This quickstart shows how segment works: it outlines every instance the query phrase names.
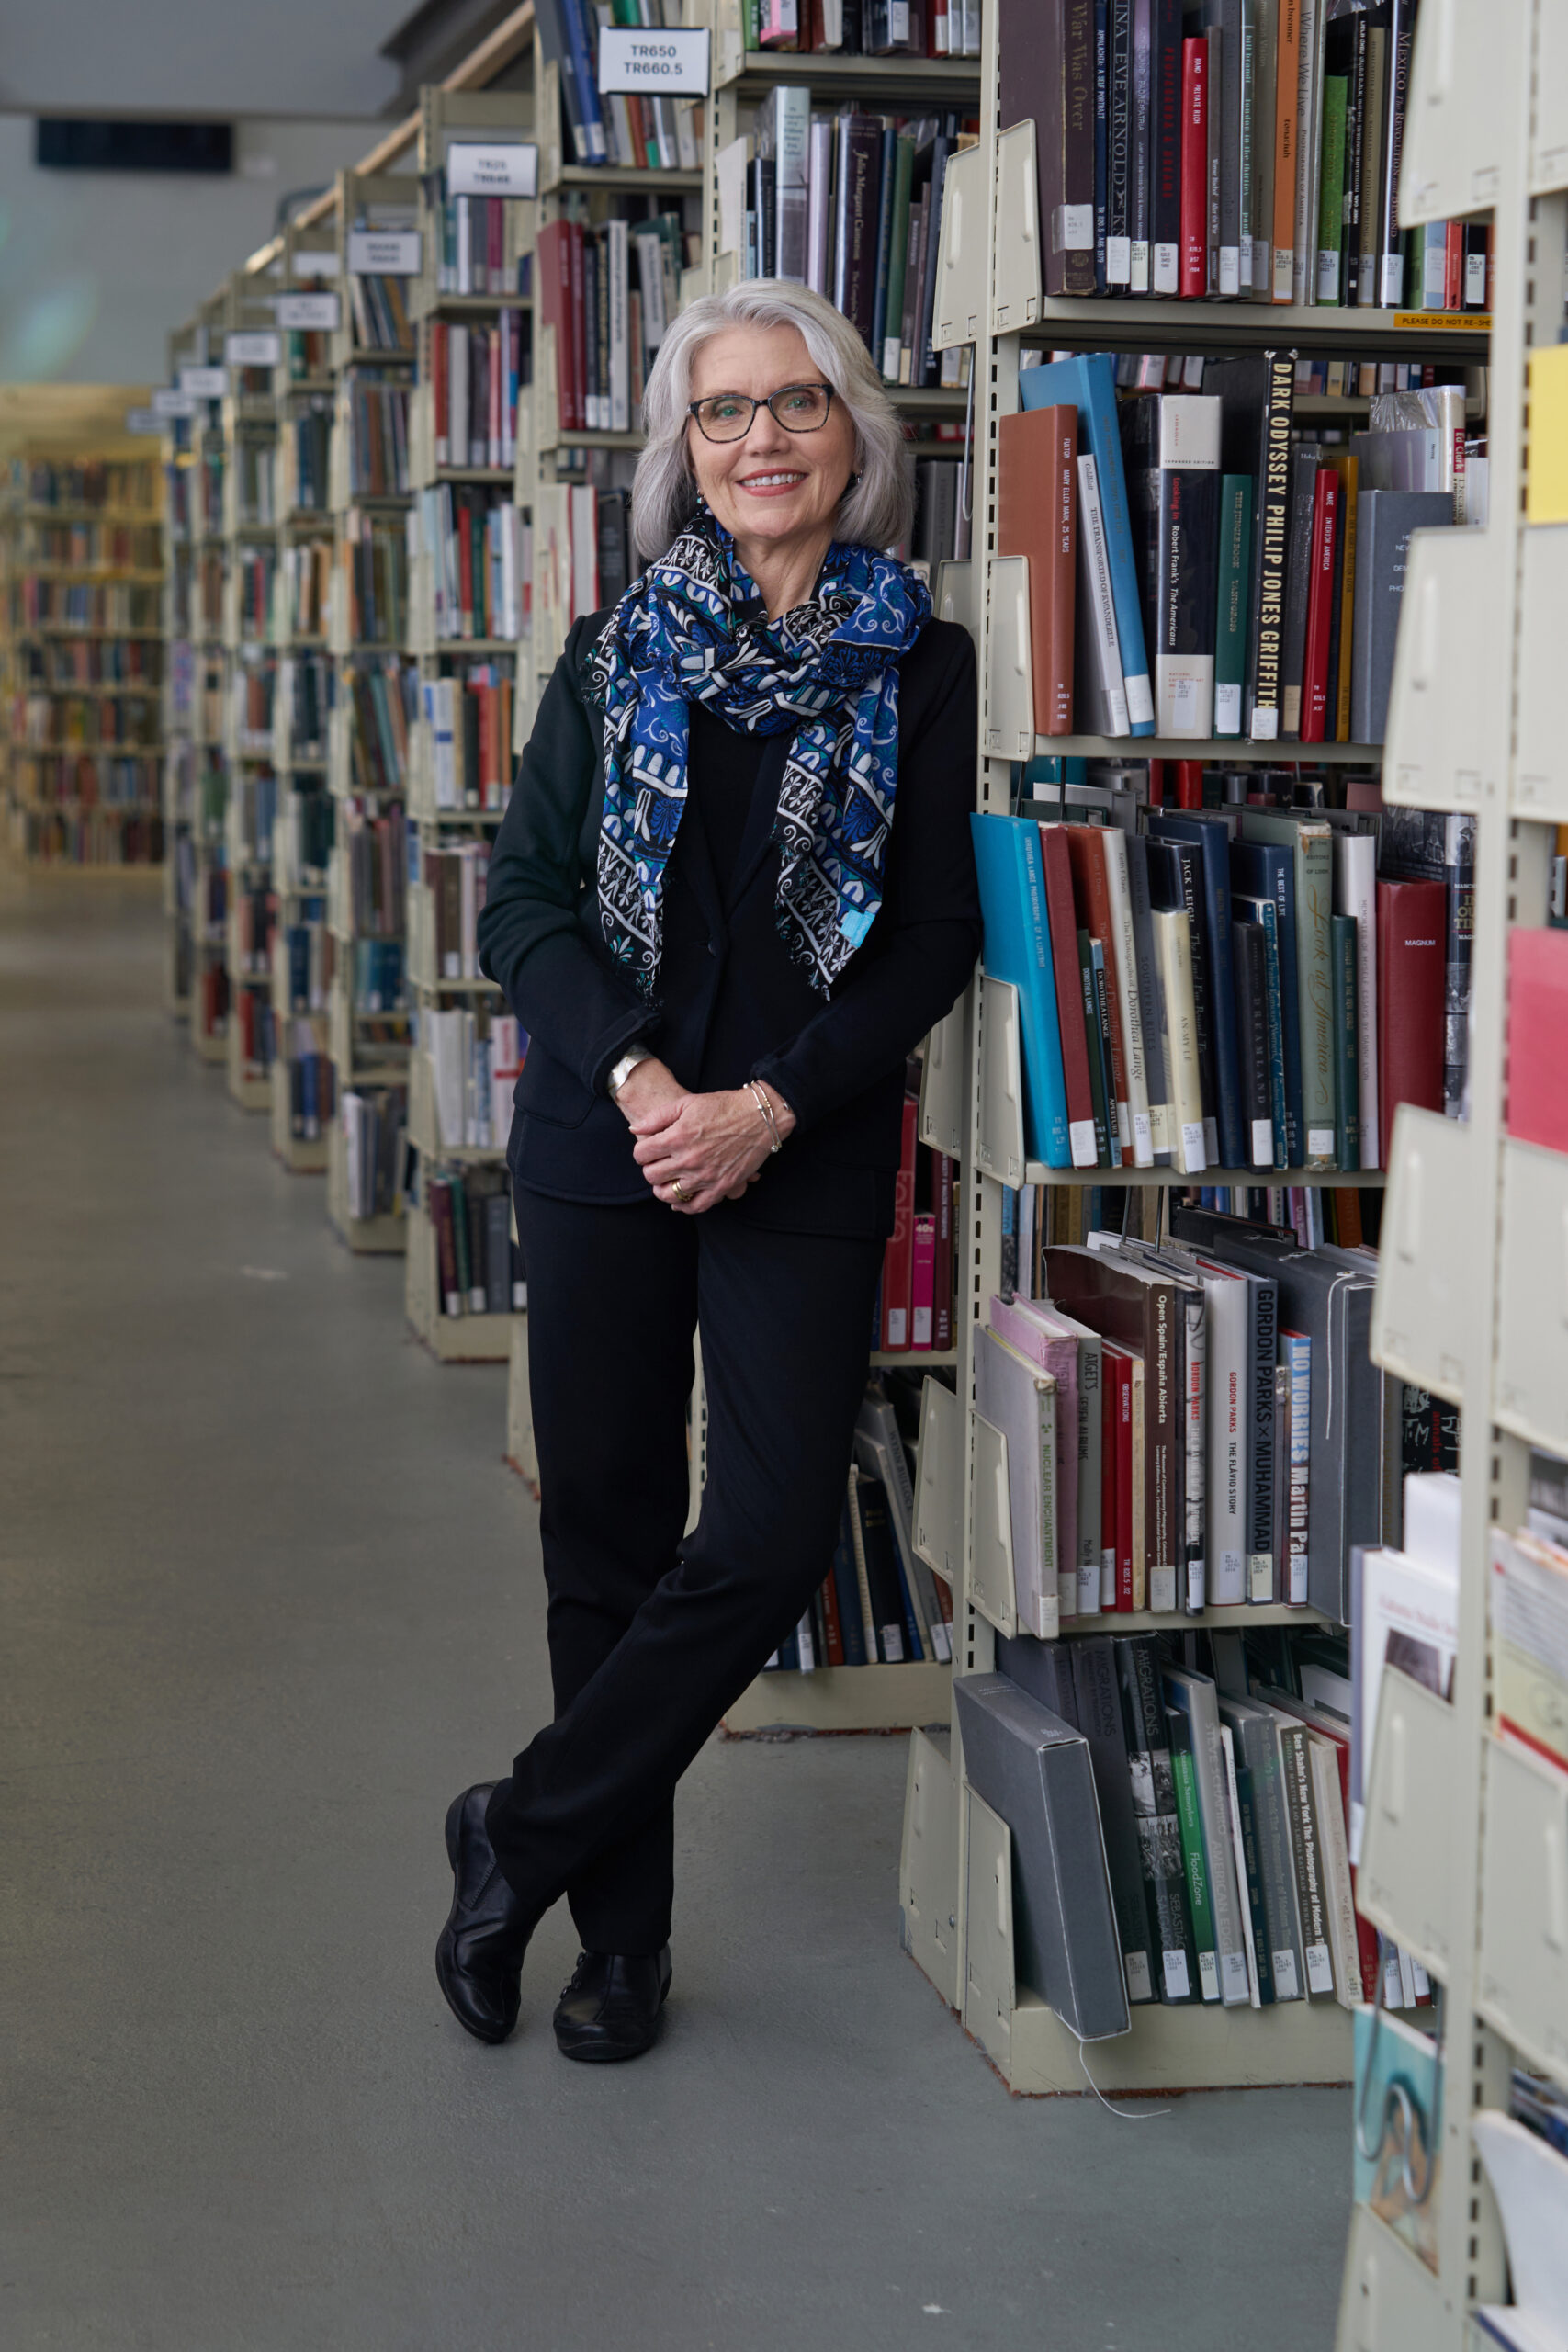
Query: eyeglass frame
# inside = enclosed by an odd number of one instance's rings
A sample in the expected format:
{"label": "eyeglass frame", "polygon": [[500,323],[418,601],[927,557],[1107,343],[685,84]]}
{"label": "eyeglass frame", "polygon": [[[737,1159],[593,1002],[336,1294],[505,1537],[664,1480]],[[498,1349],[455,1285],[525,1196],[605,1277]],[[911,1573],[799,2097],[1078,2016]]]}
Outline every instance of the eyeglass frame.
{"label": "eyeglass frame", "polygon": [[[807,379],[778,388],[763,400],[733,392],[705,395],[688,404],[687,414],[711,446],[732,446],[746,439],[755,424],[757,412],[765,406],[779,427],[798,436],[824,429],[829,418],[837,388],[820,379]],[[750,401],[751,414],[742,433],[719,440],[706,432],[697,411],[708,401],[719,399]],[[829,405],[818,425],[800,427],[789,425],[773,409],[773,402],[791,392],[804,390],[819,390],[825,394]]]}

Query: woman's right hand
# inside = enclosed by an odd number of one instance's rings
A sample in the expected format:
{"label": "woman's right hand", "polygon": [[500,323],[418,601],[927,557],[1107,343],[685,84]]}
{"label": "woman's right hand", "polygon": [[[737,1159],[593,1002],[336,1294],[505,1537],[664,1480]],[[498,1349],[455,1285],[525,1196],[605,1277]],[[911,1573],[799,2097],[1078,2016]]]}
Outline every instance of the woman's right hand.
{"label": "woman's right hand", "polygon": [[688,1091],[659,1058],[651,1056],[636,1064],[614,1099],[633,1133],[639,1139],[659,1133],[674,1119]]}

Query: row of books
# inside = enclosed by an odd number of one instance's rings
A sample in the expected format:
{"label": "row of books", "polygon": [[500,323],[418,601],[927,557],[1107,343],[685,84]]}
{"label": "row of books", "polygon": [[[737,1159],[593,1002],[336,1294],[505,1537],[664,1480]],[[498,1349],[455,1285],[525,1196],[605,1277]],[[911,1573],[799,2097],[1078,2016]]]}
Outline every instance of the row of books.
{"label": "row of books", "polygon": [[[291,786],[280,794],[275,830],[276,854],[293,877],[295,888],[323,883],[334,835],[335,804],[333,796],[317,783],[304,787]],[[310,901],[306,899],[299,910],[302,920],[319,919],[325,911],[321,908],[310,914]]]}
{"label": "row of books", "polygon": [[304,539],[284,544],[277,557],[282,585],[281,628],[283,635],[294,639],[324,638],[326,633],[330,587],[333,558],[332,542],[321,539]]}
{"label": "row of books", "polygon": [[333,967],[333,944],[326,926],[324,902],[319,896],[304,899],[298,909],[298,919],[283,927],[284,975],[288,1009],[292,1015],[320,1014],[327,1010],[329,979]]}
{"label": "row of books", "polygon": [[1082,0],[1002,0],[998,22],[1000,129],[1034,119],[1045,293],[1052,296],[1132,295],[1400,309],[1440,285],[1439,309],[1486,307],[1486,239],[1473,225],[1455,224],[1454,266],[1427,277],[1427,232],[1402,231],[1396,200],[1416,0],[1378,0],[1359,10],[1254,8],[1248,0],[1206,0],[1193,8],[1163,0],[1145,9],[1111,0],[1099,21]]}
{"label": "row of books", "polygon": [[682,0],[539,0],[536,19],[545,62],[557,64],[571,160],[580,164],[602,164],[629,168],[696,170],[701,166],[704,109],[700,102],[651,95],[628,100],[601,95],[598,80],[598,41],[602,27],[655,29],[684,24]]}
{"label": "row of books", "polygon": [[809,88],[788,85],[775,89],[758,111],[754,134],[722,148],[716,159],[720,249],[739,254],[742,277],[795,279],[828,296],[858,330],[886,380],[913,387],[961,381],[960,352],[933,354],[931,344],[943,185],[948,154],[975,141],[976,128],[954,114],[905,119],[845,109],[834,117],[812,115]]}
{"label": "row of books", "polygon": [[290,763],[296,764],[321,760],[326,752],[329,713],[332,706],[333,675],[330,662],[322,653],[306,652],[284,655],[278,660],[275,704],[287,729]]}
{"label": "row of books", "polygon": [[916,506],[907,560],[930,566],[950,560],[967,560],[972,545],[972,471],[966,458],[957,457],[916,458]]}
{"label": "row of books", "polygon": [[160,733],[160,717],[157,698],[146,695],[91,696],[51,692],[17,694],[11,698],[8,716],[12,741],[32,746],[113,746],[156,742]]}
{"label": "row of books", "polygon": [[1077,356],[1028,368],[1019,377],[1022,412],[1002,421],[998,445],[998,553],[1027,557],[1036,731],[1378,742],[1383,736],[1407,551],[1412,531],[1469,520],[1463,388],[1451,385],[1372,397],[1372,430],[1333,444],[1291,432],[1294,353],[1204,363],[1204,391],[1115,396],[1109,356]]}
{"label": "row of books", "polygon": [[555,329],[558,417],[565,431],[626,431],[637,429],[643,385],[667,326],[679,308],[679,275],[686,258],[680,214],[667,211],[640,220],[615,219],[595,225],[567,218],[546,223],[536,240],[538,325]]}
{"label": "row of books", "polygon": [[896,1193],[894,1229],[885,1247],[884,1265],[874,1312],[872,1349],[884,1352],[949,1351],[954,1345],[953,1310],[958,1170],[955,1160],[918,1143],[918,1082],[904,1102],[901,1158]]}
{"label": "row of books", "polygon": [[745,48],[840,53],[847,55],[979,58],[981,40],[980,0],[740,0]]}
{"label": "row of books", "polygon": [[75,570],[112,571],[159,570],[162,566],[162,537],[160,526],[101,522],[29,522],[22,526],[17,561],[26,566],[42,565]]}
{"label": "row of books", "polygon": [[408,521],[409,542],[431,559],[435,635],[442,642],[500,639],[513,643],[523,636],[525,560],[522,511],[506,492],[475,485],[442,483],[421,492]]}
{"label": "row of books", "polygon": [[345,861],[347,926],[355,938],[400,939],[406,929],[406,841],[403,811],[396,806],[382,814],[371,814],[349,802],[340,819],[335,854]]}
{"label": "row of books", "polygon": [[428,216],[434,239],[437,291],[445,295],[502,297],[527,290],[519,277],[515,226],[520,218],[512,199],[498,196],[450,195],[444,169],[424,175]]}
{"label": "row of books", "polygon": [[355,349],[412,354],[414,345],[413,328],[407,307],[406,280],[399,276],[350,273],[347,281]]}
{"label": "row of books", "polygon": [[407,1090],[402,1086],[344,1090],[341,1101],[344,1157],[345,1204],[349,1216],[365,1221],[374,1216],[402,1214],[405,1206],[405,1167],[407,1157]]}
{"label": "row of books", "polygon": [[831,1567],[797,1627],[769,1660],[765,1670],[809,1672],[818,1667],[949,1661],[952,1656],[951,1594],[914,1547],[913,1495],[907,1446],[892,1398],[883,1382],[872,1380],[858,1413],[847,1492]]}
{"label": "row of books", "polygon": [[157,507],[157,471],[150,462],[90,459],[84,461],[34,459],[18,466],[17,478],[22,495],[29,505],[70,507],[141,508],[153,515]]}
{"label": "row of books", "polygon": [[33,789],[37,798],[58,808],[75,805],[83,810],[156,807],[159,797],[159,755],[109,756],[101,752],[62,752],[48,754],[31,763]]}
{"label": "row of books", "polygon": [[231,990],[229,1016],[238,1035],[240,1057],[244,1077],[254,1080],[266,1077],[277,1055],[277,1023],[268,997],[258,989],[239,986]]}
{"label": "row of books", "polygon": [[419,876],[431,893],[434,931],[433,946],[435,974],[444,981],[479,978],[476,922],[484,904],[489,853],[487,843],[471,842],[428,846],[419,842]]}
{"label": "row of books", "polygon": [[162,628],[161,590],[149,584],[70,582],[28,572],[12,582],[7,605],[11,633],[81,629],[106,630],[120,633],[157,634]]}
{"label": "row of books", "polygon": [[420,1038],[430,1059],[437,1138],[443,1148],[504,1149],[510,1133],[513,1093],[526,1056],[527,1037],[513,1016],[480,1009],[426,1009],[420,1013]]}
{"label": "row of books", "polygon": [[277,519],[276,492],[277,458],[275,445],[246,436],[237,442],[234,456],[234,511],[240,527],[271,527]]}
{"label": "row of books", "polygon": [[1382,835],[1330,826],[1326,812],[1247,808],[1218,811],[1147,810],[1145,831],[983,815],[973,819],[989,976],[1018,987],[1026,1150],[1050,1167],[1167,1166],[1189,1176],[1213,1167],[1353,1171],[1383,1164],[1398,1102],[1463,1115],[1473,896],[1473,824],[1418,811],[1383,811]]}
{"label": "row of books", "polygon": [[330,503],[330,455],[333,412],[332,396],[320,393],[311,395],[307,403],[296,405],[281,422],[279,431],[282,458],[282,503],[285,513],[326,513]]}
{"label": "row of books", "polygon": [[623,489],[601,490],[573,483],[563,490],[564,515],[552,505],[541,515],[535,545],[536,590],[542,603],[550,604],[565,623],[611,605],[620,597],[638,570],[631,536],[630,492]]}
{"label": "row of books", "polygon": [[310,381],[324,376],[330,369],[331,337],[328,331],[318,329],[284,331],[283,361],[287,382],[290,386]]}
{"label": "row of books", "polygon": [[355,1018],[367,1024],[378,1054],[388,1045],[406,1045],[408,1041],[405,953],[401,936],[355,940],[348,980]]}
{"label": "row of books", "polygon": [[[1112,1230],[1141,1240],[1159,1238],[1162,1194],[1153,1188],[1051,1183],[1002,1189],[999,1287],[1004,1295],[1045,1296],[1043,1251],[1052,1245],[1082,1243],[1097,1230]],[[1377,1246],[1381,1233],[1382,1189],[1342,1185],[1179,1185],[1174,1194],[1190,1205],[1215,1210],[1292,1235],[1302,1248]],[[1434,1457],[1407,1458],[1408,1468],[1454,1467],[1458,1459]]]}
{"label": "row of books", "polygon": [[274,698],[276,686],[276,663],[271,660],[235,663],[230,679],[229,695],[234,743],[241,753],[271,755]]}
{"label": "row of books", "polygon": [[267,978],[271,972],[272,946],[276,929],[278,910],[276,893],[265,884],[237,884],[234,893],[231,933],[231,968],[234,978]]}
{"label": "row of books", "polygon": [[263,639],[271,626],[277,553],[276,542],[247,543],[236,547],[230,569],[235,590],[234,611],[242,639]]}
{"label": "row of books", "polygon": [[527,379],[528,356],[519,309],[502,309],[494,327],[457,325],[439,320],[431,324],[428,341],[428,366],[433,398],[434,453],[438,467],[511,469],[515,462],[517,411],[520,386]]}
{"label": "row of books", "polygon": [[336,1075],[321,1022],[301,1018],[289,1023],[287,1033],[290,1135],[297,1141],[317,1141],[330,1132],[336,1099]]}
{"label": "row of books", "polygon": [[1015,1936],[1023,1979],[1086,2039],[1127,2030],[1131,2007],[1149,2003],[1258,2008],[1316,1999],[1359,2009],[1377,1982],[1378,1940],[1357,1912],[1348,1841],[1350,1749],[1345,1645],[1322,1637],[1145,1634],[1043,1644],[1022,1637],[998,1645],[998,1671],[955,1685],[968,1781],[1013,1830]]}
{"label": "row of books", "polygon": [[513,764],[512,746],[514,681],[509,670],[493,662],[470,663],[461,673],[424,682],[422,687],[423,712],[430,731],[434,803],[438,809],[503,811],[510,795]]}
{"label": "row of books", "polygon": [[420,685],[417,664],[394,655],[356,660],[344,673],[352,714],[349,740],[353,789],[357,793],[400,793],[407,787],[410,729],[419,709]]}
{"label": "row of books", "polygon": [[346,372],[339,396],[347,434],[348,480],[350,493],[355,497],[389,497],[407,494],[410,489],[408,430],[409,389],[405,379],[389,379],[376,370],[358,368]]}
{"label": "row of books", "polygon": [[349,637],[355,645],[400,646],[407,634],[408,551],[409,526],[402,516],[389,517],[359,507],[346,512],[337,538],[336,560],[342,571]]}
{"label": "row of books", "polygon": [[18,656],[22,676],[29,683],[51,685],[112,684],[142,684],[157,686],[164,668],[162,642],[152,638],[62,638],[34,642]]}
{"label": "row of books", "polygon": [[473,1169],[422,1175],[424,1204],[434,1232],[442,1311],[446,1317],[513,1312],[526,1305],[522,1260],[511,1232],[512,1213],[509,1182],[503,1171]]}
{"label": "row of books", "polygon": [[162,817],[154,813],[130,813],[83,806],[74,815],[57,808],[13,807],[11,845],[15,854],[39,863],[157,865],[164,860],[164,828]]}

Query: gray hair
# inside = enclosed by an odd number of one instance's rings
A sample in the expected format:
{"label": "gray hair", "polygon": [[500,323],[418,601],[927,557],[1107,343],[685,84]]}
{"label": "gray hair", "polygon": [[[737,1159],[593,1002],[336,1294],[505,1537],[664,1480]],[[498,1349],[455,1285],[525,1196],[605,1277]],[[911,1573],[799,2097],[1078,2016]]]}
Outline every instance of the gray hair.
{"label": "gray hair", "polygon": [[793,327],[800,333],[814,363],[850,413],[854,428],[854,478],[840,505],[836,535],[841,541],[886,549],[909,536],[914,510],[914,461],[901,424],[857,329],[823,297],[798,282],[772,278],[741,281],[722,293],[700,297],[684,308],[665,333],[645,389],[643,407],[647,440],[637,465],[632,499],[633,532],[640,550],[650,559],[660,556],[690,517],[698,493],[686,443],[692,361],[697,347],[722,330],[739,326]]}

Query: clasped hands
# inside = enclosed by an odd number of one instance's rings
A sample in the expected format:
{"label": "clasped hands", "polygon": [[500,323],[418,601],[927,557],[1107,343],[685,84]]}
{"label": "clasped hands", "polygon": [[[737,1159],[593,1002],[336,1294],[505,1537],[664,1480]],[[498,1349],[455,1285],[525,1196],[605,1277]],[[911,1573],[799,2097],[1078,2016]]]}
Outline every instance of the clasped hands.
{"label": "clasped hands", "polygon": [[[773,1139],[750,1088],[699,1093],[687,1091],[662,1062],[651,1057],[635,1066],[615,1098],[637,1139],[634,1155],[657,1198],[680,1215],[705,1213],[721,1200],[741,1199],[771,1152]],[[771,1103],[781,1140],[795,1127],[795,1114],[775,1090],[757,1080]]]}

